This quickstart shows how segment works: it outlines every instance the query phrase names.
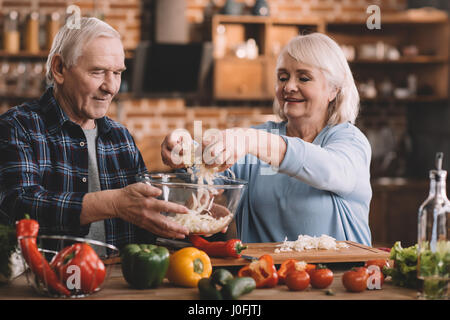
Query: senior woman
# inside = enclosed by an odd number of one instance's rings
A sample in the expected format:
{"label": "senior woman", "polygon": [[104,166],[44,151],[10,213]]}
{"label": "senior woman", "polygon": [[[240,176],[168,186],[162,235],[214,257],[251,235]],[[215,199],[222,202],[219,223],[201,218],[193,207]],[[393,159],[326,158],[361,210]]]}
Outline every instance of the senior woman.
{"label": "senior woman", "polygon": [[[284,47],[277,60],[274,108],[283,121],[279,122],[270,121],[250,129],[235,128],[222,131],[210,140],[202,156],[209,165],[216,166],[222,170],[229,167],[238,178],[248,181],[248,186],[236,215],[237,236],[244,242],[279,242],[286,238],[291,241],[302,235],[318,236],[325,234],[340,240],[350,240],[371,246],[371,235],[368,223],[369,206],[372,194],[370,179],[371,146],[365,136],[354,124],[359,108],[359,97],[351,71],[342,51],[336,42],[324,34],[314,33],[295,37]],[[173,133],[168,135],[162,145],[162,156],[165,163],[174,167],[178,167],[173,160],[173,148],[181,142],[180,136]]]}

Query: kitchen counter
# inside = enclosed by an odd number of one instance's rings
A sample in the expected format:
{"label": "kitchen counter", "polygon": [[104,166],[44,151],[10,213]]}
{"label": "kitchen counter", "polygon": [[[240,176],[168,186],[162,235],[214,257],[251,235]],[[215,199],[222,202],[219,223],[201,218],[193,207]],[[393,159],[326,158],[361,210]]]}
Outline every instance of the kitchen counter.
{"label": "kitchen counter", "polygon": [[[325,294],[326,289],[314,289],[310,287],[304,291],[293,292],[288,289],[286,285],[278,285],[274,288],[256,289],[249,294],[242,296],[240,300],[409,300],[418,299],[416,290],[393,286],[387,278],[381,290],[369,290],[359,293],[351,293],[346,291],[342,284],[342,275],[344,271],[350,269],[350,266],[342,267],[334,267],[330,266],[334,273],[334,280],[329,288],[334,292],[334,296]],[[81,300],[199,300],[198,288],[184,288],[175,286],[171,284],[165,279],[163,284],[159,287],[155,289],[139,290],[133,289],[127,284],[122,275],[120,264],[114,264],[111,269],[111,273],[102,290]],[[28,285],[25,275],[21,275],[10,283],[6,285],[0,286],[0,299],[15,300],[34,300],[38,299],[51,300],[51,298],[40,296]]]}

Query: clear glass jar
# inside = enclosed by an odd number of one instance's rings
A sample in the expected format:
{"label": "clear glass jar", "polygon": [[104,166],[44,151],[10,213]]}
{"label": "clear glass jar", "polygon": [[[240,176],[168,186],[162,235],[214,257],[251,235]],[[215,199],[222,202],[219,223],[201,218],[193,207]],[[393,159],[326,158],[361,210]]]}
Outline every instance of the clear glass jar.
{"label": "clear glass jar", "polygon": [[53,12],[48,18],[46,27],[47,35],[47,44],[46,46],[47,50],[50,50],[52,46],[54,38],[56,35],[60,27],[60,23],[61,15],[57,12]]}
{"label": "clear glass jar", "polygon": [[437,170],[430,170],[430,187],[429,196],[419,208],[418,227],[418,256],[417,273],[421,287],[419,293],[419,298],[428,299],[448,299],[449,295],[450,265],[450,243],[449,239],[450,223],[450,202],[447,197],[446,190],[446,183],[447,171],[441,169],[443,156],[442,152],[436,155],[436,164]]}
{"label": "clear glass jar", "polygon": [[6,17],[4,27],[3,47],[6,52],[10,54],[17,54],[20,50],[20,43],[19,20],[19,16],[17,11],[11,11]]}
{"label": "clear glass jar", "polygon": [[39,53],[40,49],[39,44],[39,13],[37,12],[33,12],[31,13],[30,13],[27,19],[26,25],[25,44],[25,50],[29,53],[35,54]]}

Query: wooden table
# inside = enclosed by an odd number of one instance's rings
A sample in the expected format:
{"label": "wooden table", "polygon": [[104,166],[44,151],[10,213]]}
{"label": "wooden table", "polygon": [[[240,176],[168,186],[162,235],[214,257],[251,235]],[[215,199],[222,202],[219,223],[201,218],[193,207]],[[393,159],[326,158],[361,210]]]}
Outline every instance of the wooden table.
{"label": "wooden table", "polygon": [[[240,300],[410,300],[417,299],[417,294],[416,290],[397,287],[392,285],[388,278],[385,282],[381,290],[367,290],[361,293],[351,293],[346,291],[342,284],[342,275],[344,271],[349,269],[348,264],[344,267],[338,265],[329,267],[334,271],[334,280],[332,284],[329,288],[334,292],[334,295],[327,295],[324,290],[309,288],[304,291],[298,292],[289,291],[286,285],[279,285],[274,288],[256,289],[249,294],[242,296]],[[166,279],[161,286],[155,289],[139,290],[130,288],[122,276],[120,264],[111,265],[111,273],[102,290],[81,300],[199,300],[198,288],[184,288],[171,285]],[[40,296],[29,286],[24,275],[15,279],[10,283],[6,285],[0,286],[0,299],[13,300],[51,300],[52,298]]]}

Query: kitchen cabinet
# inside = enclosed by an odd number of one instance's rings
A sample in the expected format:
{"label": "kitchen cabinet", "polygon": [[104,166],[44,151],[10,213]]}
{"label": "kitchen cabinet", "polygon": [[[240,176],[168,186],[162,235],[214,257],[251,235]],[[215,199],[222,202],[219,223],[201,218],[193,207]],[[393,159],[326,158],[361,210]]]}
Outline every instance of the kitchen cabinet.
{"label": "kitchen cabinet", "polygon": [[[410,103],[414,102],[418,103],[440,101],[448,99],[449,21],[446,13],[436,10],[410,10],[396,13],[382,13],[381,29],[369,29],[366,25],[366,21],[361,19],[343,20],[339,18],[328,19],[311,16],[295,19],[287,19],[272,17],[214,15],[212,22],[212,36],[214,51],[214,89],[213,95],[216,100],[273,100],[274,75],[276,59],[282,47],[295,35],[316,32],[326,33],[344,47],[356,81],[358,85],[364,85],[369,81],[373,82],[378,93],[374,96],[360,90],[362,100],[370,102],[386,99]],[[250,59],[239,53],[239,46],[243,46],[250,39],[254,39],[258,48],[258,59]],[[391,82],[392,90],[387,92],[381,88],[387,77]]]}
{"label": "kitchen cabinet", "polygon": [[403,247],[414,245],[417,241],[417,235],[418,209],[428,196],[429,190],[429,180],[416,180],[400,178],[380,178],[372,180],[372,188],[373,194],[370,207],[369,220],[372,236],[372,243],[381,246],[391,247],[397,241],[401,241]]}
{"label": "kitchen cabinet", "polygon": [[[362,102],[380,102],[393,99],[398,103],[426,103],[442,101],[448,99],[448,92],[449,84],[448,79],[449,71],[448,67],[449,53],[449,21],[446,13],[436,10],[409,10],[393,14],[382,14],[381,29],[368,29],[365,22],[360,20],[338,20],[328,21],[326,25],[326,33],[338,42],[341,46],[354,49],[354,54],[348,59],[356,81],[359,86]],[[375,96],[366,93],[362,86],[370,81],[374,82],[377,92]],[[387,80],[391,82],[392,90],[386,92],[383,87],[383,83]]]}
{"label": "kitchen cabinet", "polygon": [[300,33],[304,34],[317,31],[324,32],[325,26],[321,19],[312,17],[305,19],[284,19],[272,17],[246,16],[214,15],[212,21],[212,38],[214,51],[213,92],[214,100],[273,100],[274,92],[276,59],[281,49],[291,38]]}

